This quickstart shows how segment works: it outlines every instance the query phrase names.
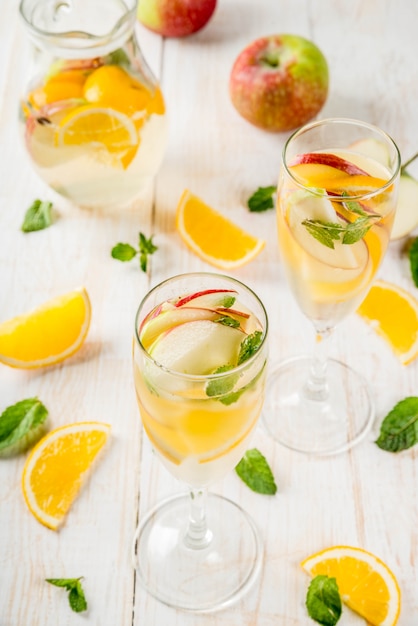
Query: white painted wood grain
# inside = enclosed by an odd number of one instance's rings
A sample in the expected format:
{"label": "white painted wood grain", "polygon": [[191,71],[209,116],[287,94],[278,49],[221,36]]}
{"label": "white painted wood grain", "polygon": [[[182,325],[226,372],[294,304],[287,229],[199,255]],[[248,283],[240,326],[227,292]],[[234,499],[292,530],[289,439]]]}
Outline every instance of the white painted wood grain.
{"label": "white painted wood grain", "polygon": [[[37,523],[26,509],[19,487],[24,457],[0,461],[0,626],[71,626],[79,624],[103,626],[297,626],[310,623],[304,604],[308,580],[298,564],[310,552],[335,544],[359,545],[376,553],[393,568],[404,594],[399,626],[418,625],[417,449],[394,456],[379,450],[373,443],[380,421],[398,399],[418,392],[418,362],[403,368],[385,344],[355,315],[337,330],[330,351],[367,374],[375,394],[377,415],[375,431],[356,449],[334,458],[316,459],[293,453],[270,441],[261,424],[253,442],[270,459],[280,490],[273,499],[251,493],[233,473],[212,487],[251,511],[264,539],[265,563],[260,581],[241,603],[227,611],[199,617],[167,608],[148,596],[136,583],[130,560],[131,542],[138,514],[142,515],[161,498],[182,489],[156,459],[142,434],[132,386],[130,357],[133,316],[140,299],[150,285],[181,271],[214,270],[184,248],[175,229],[175,207],[182,191],[187,187],[230,217],[266,240],[266,248],[254,262],[232,274],[254,288],[264,300],[270,317],[271,360],[277,360],[311,349],[313,333],[291,298],[278,259],[274,212],[252,216],[245,207],[245,199],[257,186],[275,183],[285,136],[267,134],[250,126],[236,114],[228,98],[228,76],[236,55],[250,41],[264,34],[291,32],[309,37],[320,46],[330,63],[330,94],[321,116],[351,116],[378,124],[392,134],[406,159],[418,149],[418,41],[415,33],[418,20],[418,5],[413,1],[379,0],[272,1],[221,0],[210,24],[197,35],[181,40],[164,40],[138,26],[142,50],[155,74],[160,77],[169,109],[170,133],[166,157],[152,190],[125,213],[84,212],[58,199],[33,173],[18,139],[16,123],[17,102],[27,64],[25,38],[17,19],[17,0],[2,0],[0,87],[0,316],[3,320],[82,283],[88,288],[93,303],[93,321],[87,342],[78,355],[59,366],[38,373],[0,369],[0,409],[30,395],[38,395],[49,408],[51,427],[88,418],[111,422],[113,435],[110,447],[72,509],[62,530],[56,534]],[[108,256],[115,241],[135,242],[139,229],[154,236],[159,249],[152,259],[148,278],[133,265],[118,264]],[[19,230],[25,209],[38,196],[53,199],[60,215],[53,228],[25,236]],[[70,612],[63,591],[44,584],[44,577],[83,576],[90,609],[85,616]],[[416,293],[398,243],[393,243],[379,274]],[[346,609],[339,625],[365,624]]]}

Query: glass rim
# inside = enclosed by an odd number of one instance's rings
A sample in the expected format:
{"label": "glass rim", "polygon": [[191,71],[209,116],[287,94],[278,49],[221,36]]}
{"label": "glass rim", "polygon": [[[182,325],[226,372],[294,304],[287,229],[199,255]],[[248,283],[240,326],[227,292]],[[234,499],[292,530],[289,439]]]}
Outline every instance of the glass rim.
{"label": "glass rim", "polygon": [[[252,289],[239,280],[230,276],[213,272],[188,272],[172,276],[160,282],[149,290],[142,299],[138,307],[135,317],[134,339],[136,344],[147,361],[151,363],[160,370],[175,377],[190,381],[199,382],[222,379],[234,373],[238,373],[248,368],[258,357],[265,345],[269,327],[267,311],[263,303],[259,297]],[[265,318],[265,323],[263,327],[261,342],[257,351],[248,359],[241,364],[229,370],[223,372],[208,374],[188,374],[177,371],[165,366],[154,359],[143,346],[139,336],[139,317],[143,307],[148,297],[158,289],[176,279],[199,277],[206,277],[217,278],[233,282],[245,290],[254,297],[260,306]]]}
{"label": "glass rim", "polygon": [[344,196],[344,201],[351,200],[368,199],[380,194],[393,185],[401,169],[401,157],[399,149],[396,143],[391,136],[379,127],[364,121],[353,118],[339,117],[332,117],[314,121],[306,124],[293,132],[286,141],[282,151],[282,164],[287,174],[299,188],[305,190],[314,195],[322,197],[326,196],[331,197],[338,202],[339,196],[329,196],[326,192],[322,193],[316,188],[307,186],[299,181],[290,170],[286,158],[287,151],[290,144],[293,140],[307,131],[320,126],[335,124],[342,124],[359,126],[379,134],[390,144],[394,147],[396,156],[396,168],[390,179],[382,186],[367,193]]}
{"label": "glass rim", "polygon": [[[80,51],[104,47],[112,41],[123,35],[126,40],[133,30],[135,25],[137,1],[123,13],[107,33],[99,35],[95,35],[84,30],[68,30],[53,32],[43,29],[35,25],[26,11],[36,4],[36,0],[20,0],[19,7],[19,14],[25,25],[28,30],[29,34],[37,40],[41,40],[70,51]],[[84,45],[80,46],[77,42],[83,41]],[[72,41],[75,45],[70,45]]]}

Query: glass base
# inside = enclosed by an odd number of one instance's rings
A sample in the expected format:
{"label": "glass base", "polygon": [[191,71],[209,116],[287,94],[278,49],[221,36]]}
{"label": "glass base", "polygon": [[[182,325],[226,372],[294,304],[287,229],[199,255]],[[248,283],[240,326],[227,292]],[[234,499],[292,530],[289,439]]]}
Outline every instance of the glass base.
{"label": "glass base", "polygon": [[281,363],[272,370],[268,379],[266,399],[263,414],[263,421],[270,435],[279,443],[293,450],[316,455],[325,455],[339,453],[347,450],[360,441],[370,429],[374,418],[374,404],[367,382],[357,373],[345,364],[331,359],[327,361],[327,371],[328,393],[325,398],[316,398],[310,397],[306,387],[312,361],[310,357],[298,357]]}
{"label": "glass base", "polygon": [[190,495],[185,494],[170,498],[157,505],[145,518],[136,531],[134,542],[134,564],[140,581],[147,591],[160,601],[172,607],[195,612],[207,612],[226,608],[241,598],[255,581],[261,569],[262,559],[262,546],[256,527],[246,512],[230,500],[214,494],[208,494],[206,516],[211,538],[206,547],[198,549],[187,547],[185,538],[190,510]]}

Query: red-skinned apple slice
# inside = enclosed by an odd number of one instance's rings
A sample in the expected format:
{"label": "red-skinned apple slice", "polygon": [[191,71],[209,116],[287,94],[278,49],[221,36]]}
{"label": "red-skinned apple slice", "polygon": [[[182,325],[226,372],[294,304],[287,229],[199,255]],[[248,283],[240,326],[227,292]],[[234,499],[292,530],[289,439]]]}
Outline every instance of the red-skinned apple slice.
{"label": "red-skinned apple slice", "polygon": [[192,306],[203,307],[212,309],[223,305],[224,298],[221,294],[228,294],[234,298],[237,294],[236,290],[220,289],[209,289],[186,295],[178,300],[175,304],[176,307],[181,307],[185,305]]}
{"label": "red-skinned apple slice", "polygon": [[146,351],[159,336],[172,328],[182,324],[203,319],[208,320],[214,320],[219,317],[219,313],[213,310],[205,308],[189,307],[185,306],[181,308],[172,307],[166,310],[160,310],[159,314],[148,319],[142,326],[140,333],[140,340]]}
{"label": "red-skinned apple slice", "polygon": [[332,153],[318,152],[314,152],[312,153],[306,153],[297,155],[291,164],[291,166],[303,164],[313,164],[324,165],[343,172],[349,175],[359,175],[368,176],[368,172],[360,168],[355,164]]}

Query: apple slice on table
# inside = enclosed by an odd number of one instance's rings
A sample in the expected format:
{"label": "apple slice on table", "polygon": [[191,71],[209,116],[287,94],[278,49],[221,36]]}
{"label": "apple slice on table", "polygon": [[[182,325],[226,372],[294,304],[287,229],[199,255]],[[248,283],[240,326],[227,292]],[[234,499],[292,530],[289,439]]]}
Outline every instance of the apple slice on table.
{"label": "apple slice on table", "polygon": [[235,363],[239,353],[241,343],[246,335],[241,330],[215,323],[209,320],[196,320],[173,327],[161,334],[148,351],[155,361],[176,372],[199,375],[211,373],[221,366]]}

